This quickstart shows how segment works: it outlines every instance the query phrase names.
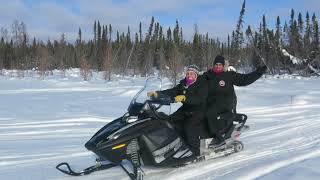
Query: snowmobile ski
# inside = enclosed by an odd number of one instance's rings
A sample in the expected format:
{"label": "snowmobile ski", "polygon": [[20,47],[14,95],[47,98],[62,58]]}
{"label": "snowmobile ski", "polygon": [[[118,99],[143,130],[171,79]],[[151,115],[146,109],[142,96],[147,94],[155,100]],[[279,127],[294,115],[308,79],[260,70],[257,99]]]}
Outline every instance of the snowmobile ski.
{"label": "snowmobile ski", "polygon": [[[72,170],[69,164],[65,162],[64,162],[57,165],[56,168],[57,169],[62,172],[68,175],[75,176],[81,176],[89,174],[93,172],[108,169],[117,166],[117,164],[111,164],[113,163],[107,164],[96,163],[96,165],[91,166],[79,172],[74,172],[76,171]],[[63,169],[60,167],[65,166],[66,166],[67,169]]]}

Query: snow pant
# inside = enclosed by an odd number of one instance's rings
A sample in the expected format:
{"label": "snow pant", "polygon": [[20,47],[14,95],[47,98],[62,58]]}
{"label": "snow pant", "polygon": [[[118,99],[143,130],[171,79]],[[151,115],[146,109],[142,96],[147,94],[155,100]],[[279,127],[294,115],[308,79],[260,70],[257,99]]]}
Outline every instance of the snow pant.
{"label": "snow pant", "polygon": [[223,140],[222,137],[222,136],[225,132],[232,124],[233,121],[235,117],[235,113],[234,113],[227,111],[226,111],[222,113],[220,112],[218,113],[215,109],[211,108],[210,109],[206,114],[207,119],[209,128],[209,131],[212,137],[216,138],[219,141]]}
{"label": "snow pant", "polygon": [[200,133],[202,128],[201,127],[201,122],[204,117],[202,112],[200,111],[186,112],[179,110],[171,115],[170,114],[171,121],[172,121],[174,125],[176,130],[186,142],[189,146],[190,150],[192,151],[194,155],[199,156],[200,154]]}

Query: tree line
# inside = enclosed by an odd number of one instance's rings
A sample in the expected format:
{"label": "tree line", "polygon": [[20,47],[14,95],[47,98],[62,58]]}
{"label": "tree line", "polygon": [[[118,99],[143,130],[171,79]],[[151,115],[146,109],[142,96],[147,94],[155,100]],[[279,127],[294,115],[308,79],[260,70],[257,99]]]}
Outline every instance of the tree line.
{"label": "tree line", "polygon": [[232,32],[231,37],[229,36],[225,46],[227,50],[225,53],[231,63],[237,67],[255,67],[264,64],[268,66],[269,72],[271,74],[295,73],[306,76],[315,75],[319,76],[320,72],[319,27],[318,21],[314,12],[311,16],[308,11],[304,17],[300,11],[297,15],[293,8],[291,11],[289,22],[285,21],[283,23],[278,15],[276,19],[275,28],[273,29],[268,26],[267,20],[265,15],[263,15],[258,28],[256,29],[249,25],[245,30],[243,27],[245,8],[245,0],[242,5],[239,18],[236,25],[236,29]]}
{"label": "tree line", "polygon": [[[102,24],[98,21],[93,22],[93,39],[83,40],[81,28],[78,29],[78,35],[75,42],[67,42],[64,34],[57,40],[44,42],[35,38],[30,39],[24,22],[14,21],[10,29],[0,28],[0,69],[15,69],[22,70],[35,69],[43,76],[54,69],[64,70],[70,68],[80,68],[82,77],[86,80],[90,79],[92,70],[102,71],[104,80],[110,80],[112,74],[149,76],[157,69],[161,76],[169,77],[175,82],[185,66],[191,64],[196,64],[203,70],[209,69],[212,65],[214,57],[219,54],[224,55],[232,66],[243,69],[254,68],[264,63],[268,66],[271,74],[296,73],[307,76],[318,73],[320,68],[319,25],[315,12],[311,16],[308,12],[304,15],[295,12],[292,8],[289,22],[282,22],[278,15],[274,29],[269,27],[264,14],[259,27],[255,29],[251,26],[244,28],[245,0],[242,5],[239,17],[234,30],[228,36],[226,41],[222,41],[217,38],[211,38],[207,33],[203,34],[199,33],[197,25],[194,26],[193,38],[187,41],[183,34],[183,29],[177,20],[174,27],[165,29],[152,17],[148,30],[143,30],[141,22],[139,24],[138,32],[132,33],[129,25],[126,32],[121,32],[114,30],[112,24]],[[296,61],[291,60],[294,56]]]}

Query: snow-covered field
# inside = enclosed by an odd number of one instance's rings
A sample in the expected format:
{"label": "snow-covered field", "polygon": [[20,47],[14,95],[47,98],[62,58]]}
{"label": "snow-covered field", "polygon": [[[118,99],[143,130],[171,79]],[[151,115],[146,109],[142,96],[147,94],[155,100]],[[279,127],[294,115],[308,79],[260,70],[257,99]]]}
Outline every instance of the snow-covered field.
{"label": "snow-covered field", "polygon": [[[69,162],[74,168],[79,170],[93,164],[95,159],[92,153],[85,150],[84,143],[102,126],[125,113],[127,107],[131,99],[144,84],[144,78],[133,77],[115,77],[112,82],[105,82],[95,75],[91,81],[87,82],[82,81],[76,70],[69,70],[63,78],[57,72],[43,80],[31,77],[18,78],[8,75],[0,76],[0,179],[21,180],[33,180],[56,179],[72,180],[77,179],[129,179],[125,173],[118,167],[108,170],[97,172],[85,177],[71,177],[63,174],[55,169],[56,165],[63,161]],[[274,179],[320,179],[320,124],[320,78],[300,78],[289,76],[280,77],[266,77],[249,86],[236,88],[238,99],[238,112],[245,113],[249,116],[248,123],[252,129],[242,135],[242,140],[245,145],[244,151],[230,156],[172,169],[147,169],[145,179]]]}

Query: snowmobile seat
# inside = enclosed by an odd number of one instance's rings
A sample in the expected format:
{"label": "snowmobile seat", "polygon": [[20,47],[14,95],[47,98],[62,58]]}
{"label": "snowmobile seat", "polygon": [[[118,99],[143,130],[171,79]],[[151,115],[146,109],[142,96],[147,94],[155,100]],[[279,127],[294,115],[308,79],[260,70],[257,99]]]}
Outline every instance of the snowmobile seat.
{"label": "snowmobile seat", "polygon": [[238,129],[236,130],[241,131],[241,129],[245,127],[247,129],[250,127],[246,125],[245,124],[247,119],[247,115],[243,114],[236,114],[236,119],[235,117],[234,122],[239,122],[237,123],[241,125],[236,128]]}
{"label": "snowmobile seat", "polygon": [[243,114],[236,114],[233,116],[229,116],[233,118],[231,124],[229,124],[229,126],[222,131],[222,134],[224,134],[224,139],[226,139],[230,138],[232,133],[235,129],[236,128],[236,124],[232,123],[234,122],[238,122],[237,123],[242,125],[236,129],[238,130],[242,130],[241,129],[244,125],[247,119],[247,115]]}
{"label": "snowmobile seat", "polygon": [[234,120],[233,121],[240,123],[245,123],[247,119],[247,115],[243,114],[236,114]]}

